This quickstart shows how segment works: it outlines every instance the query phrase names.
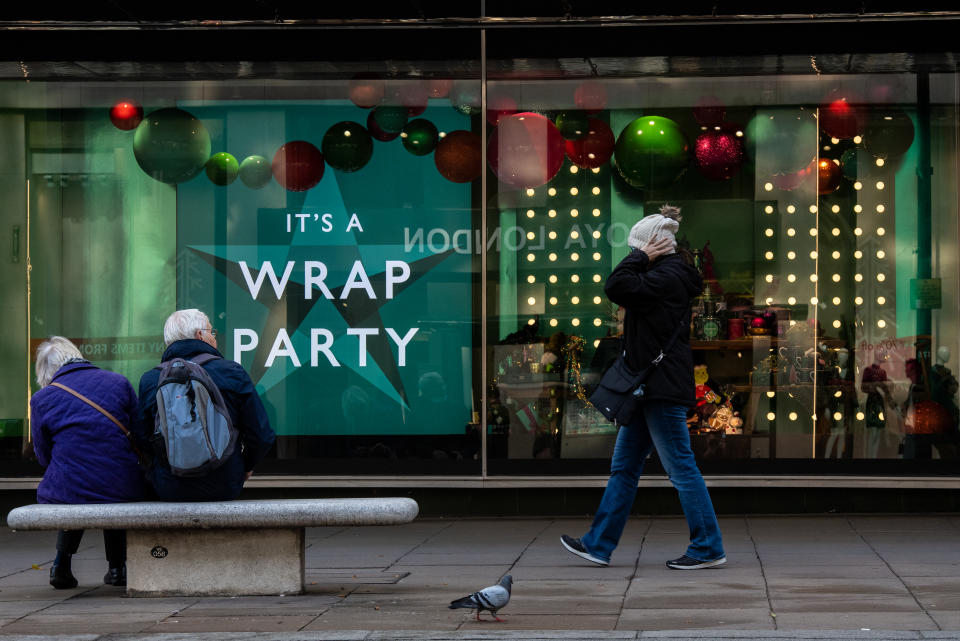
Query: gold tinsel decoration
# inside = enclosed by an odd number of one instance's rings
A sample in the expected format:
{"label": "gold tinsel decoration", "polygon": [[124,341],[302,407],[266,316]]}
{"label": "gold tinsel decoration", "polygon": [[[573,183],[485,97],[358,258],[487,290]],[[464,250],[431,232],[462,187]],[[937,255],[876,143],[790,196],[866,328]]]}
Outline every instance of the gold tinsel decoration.
{"label": "gold tinsel decoration", "polygon": [[572,334],[563,349],[563,351],[567,365],[568,378],[567,383],[570,385],[575,397],[582,401],[589,406],[591,405],[586,395],[586,391],[582,383],[581,368],[581,363],[583,348],[586,340],[583,337]]}

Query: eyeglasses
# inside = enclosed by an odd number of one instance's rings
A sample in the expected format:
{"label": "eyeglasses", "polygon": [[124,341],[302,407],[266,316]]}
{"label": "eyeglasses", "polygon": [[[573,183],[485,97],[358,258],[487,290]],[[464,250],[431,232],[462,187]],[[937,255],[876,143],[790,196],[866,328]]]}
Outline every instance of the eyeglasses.
{"label": "eyeglasses", "polygon": [[214,339],[216,339],[218,335],[218,331],[214,328],[209,328],[211,329],[207,329],[203,330],[205,331],[211,335]]}

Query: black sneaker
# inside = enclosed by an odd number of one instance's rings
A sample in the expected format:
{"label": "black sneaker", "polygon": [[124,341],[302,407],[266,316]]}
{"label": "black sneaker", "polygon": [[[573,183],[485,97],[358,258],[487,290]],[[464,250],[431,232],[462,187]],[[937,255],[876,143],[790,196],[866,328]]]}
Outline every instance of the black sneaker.
{"label": "black sneaker", "polygon": [[668,568],[680,570],[689,570],[702,569],[720,566],[726,563],[726,557],[722,556],[709,561],[701,561],[685,555],[679,558],[667,561],[666,564]]}
{"label": "black sneaker", "polygon": [[561,544],[571,553],[584,559],[601,566],[605,567],[609,565],[609,561],[600,558],[592,554],[586,549],[578,538],[574,538],[567,535],[561,535]]}
{"label": "black sneaker", "polygon": [[55,563],[50,567],[50,574],[49,583],[56,589],[71,589],[77,587],[78,581],[72,573],[69,565],[62,565]]}
{"label": "black sneaker", "polygon": [[107,573],[104,576],[104,584],[116,586],[126,586],[127,582],[126,577],[126,570],[125,565],[117,568],[109,568]]}

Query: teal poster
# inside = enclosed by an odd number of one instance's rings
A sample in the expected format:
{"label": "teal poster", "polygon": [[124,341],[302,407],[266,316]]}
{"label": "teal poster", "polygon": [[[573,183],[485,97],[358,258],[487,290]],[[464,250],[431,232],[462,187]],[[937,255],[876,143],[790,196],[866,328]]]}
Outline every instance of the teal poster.
{"label": "teal poster", "polygon": [[[326,164],[318,184],[304,191],[289,191],[274,179],[256,189],[239,180],[218,186],[204,174],[177,186],[177,307],[205,310],[220,333],[219,348],[225,357],[239,361],[250,374],[280,435],[461,434],[478,402],[470,388],[474,314],[472,309],[473,231],[470,185],[449,182],[437,172],[432,156],[410,154],[398,140],[375,141],[371,160],[355,171],[342,172]],[[212,136],[212,153],[227,152],[239,161],[256,154],[271,161],[282,144],[306,140],[320,150],[325,132],[336,123],[365,121],[367,112],[351,105],[216,103],[204,102],[198,105],[180,104],[203,122]],[[436,108],[423,114],[443,132],[469,127],[467,119],[448,108]]]}

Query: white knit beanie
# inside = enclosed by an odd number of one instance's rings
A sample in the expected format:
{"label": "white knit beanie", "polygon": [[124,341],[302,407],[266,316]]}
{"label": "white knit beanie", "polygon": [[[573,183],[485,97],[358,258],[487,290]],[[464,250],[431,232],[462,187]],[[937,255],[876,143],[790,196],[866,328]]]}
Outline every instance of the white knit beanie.
{"label": "white knit beanie", "polygon": [[675,251],[676,245],[675,235],[679,228],[679,222],[682,218],[680,208],[665,204],[659,209],[659,213],[646,216],[634,225],[629,234],[627,244],[631,249],[638,249],[659,238],[668,237],[673,241],[673,251]]}

